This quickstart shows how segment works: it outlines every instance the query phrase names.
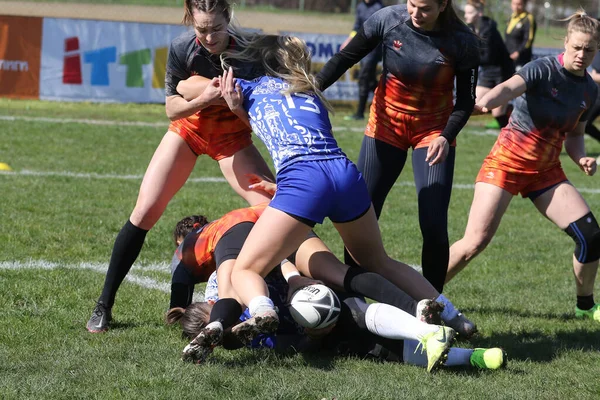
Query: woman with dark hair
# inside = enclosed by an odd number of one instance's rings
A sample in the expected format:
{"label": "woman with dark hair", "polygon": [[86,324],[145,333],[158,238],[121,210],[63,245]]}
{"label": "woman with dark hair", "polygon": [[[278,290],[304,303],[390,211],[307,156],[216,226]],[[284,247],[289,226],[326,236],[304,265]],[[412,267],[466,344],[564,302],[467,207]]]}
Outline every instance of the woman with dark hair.
{"label": "woman with dark hair", "polygon": [[[358,168],[366,181],[376,215],[380,215],[385,199],[404,168],[409,148],[413,149],[412,160],[419,207],[419,221],[423,238],[422,257],[423,274],[440,293],[443,289],[448,261],[449,245],[447,223],[454,168],[456,137],[467,121],[473,109],[479,62],[479,45],[477,37],[457,16],[450,0],[407,0],[406,5],[389,6],[379,11],[369,18],[347,46],[333,57],[316,77],[321,89],[325,89],[335,82],[343,73],[378,46],[383,45],[383,72],[376,90],[358,161]],[[347,253],[346,263],[353,262]],[[456,102],[452,97],[456,88]]]}
{"label": "woman with dark hair", "polygon": [[[229,49],[234,49],[238,46],[230,36],[231,8],[227,0],[185,0],[183,24],[194,28],[174,39],[170,46],[165,79],[166,103],[166,114],[172,122],[152,158],[144,176],[133,212],[116,237],[102,293],[86,326],[88,331],[94,333],[106,331],[112,318],[112,308],[117,290],[141,251],[146,234],[156,223],[173,197],[184,184],[194,168],[198,156],[205,154],[217,161],[224,176],[233,189],[251,205],[270,200],[265,194],[247,189],[248,183],[246,174],[253,173],[272,179],[272,174],[251,140],[251,129],[237,118],[218,98],[208,100],[202,95],[186,101],[177,91],[177,84],[193,75],[201,79],[195,83],[205,86],[220,74],[219,55]],[[250,79],[263,73],[260,63],[246,63],[234,63],[236,74]]]}

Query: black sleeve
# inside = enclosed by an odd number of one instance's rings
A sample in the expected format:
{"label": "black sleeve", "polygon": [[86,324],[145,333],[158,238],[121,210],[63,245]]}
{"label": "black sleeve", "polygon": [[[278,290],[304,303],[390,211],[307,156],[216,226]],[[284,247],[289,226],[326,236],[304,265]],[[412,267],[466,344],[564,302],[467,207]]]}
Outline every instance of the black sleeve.
{"label": "black sleeve", "polygon": [[380,39],[376,37],[369,39],[366,36],[362,27],[344,49],[337,53],[328,61],[317,75],[316,80],[319,88],[323,91],[337,81],[345,72],[373,50],[380,45]]}
{"label": "black sleeve", "polygon": [[177,307],[186,308],[192,301],[194,286],[194,281],[190,274],[186,269],[182,261],[178,259],[177,255],[175,255],[172,260],[172,265],[171,272],[172,270],[171,288],[170,303],[169,308],[173,308]]}
{"label": "black sleeve", "polygon": [[167,61],[165,79],[165,93],[167,97],[175,95],[179,95],[176,88],[178,83],[182,80],[189,79],[190,75],[186,70],[185,61],[181,60],[178,53],[181,53],[178,50],[181,44],[177,43],[171,43],[169,50]]}
{"label": "black sleeve", "polygon": [[475,103],[475,88],[477,84],[477,68],[473,68],[456,72],[456,102],[453,110],[441,135],[447,139],[449,143],[453,142],[461,130],[467,122],[473,110]]}

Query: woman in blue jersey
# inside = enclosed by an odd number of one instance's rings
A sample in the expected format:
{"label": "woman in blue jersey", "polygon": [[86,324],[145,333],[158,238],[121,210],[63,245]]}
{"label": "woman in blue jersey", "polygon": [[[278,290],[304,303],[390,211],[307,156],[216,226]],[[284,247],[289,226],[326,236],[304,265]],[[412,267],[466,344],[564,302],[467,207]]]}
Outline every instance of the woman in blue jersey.
{"label": "woman in blue jersey", "polygon": [[437,300],[445,304],[446,321],[461,334],[469,337],[473,332],[472,325],[418,272],[406,265],[390,258],[383,247],[380,231],[365,183],[356,167],[344,154],[333,137],[328,112],[328,106],[310,74],[310,54],[304,42],[296,38],[267,35],[254,35],[237,39],[244,51],[224,53],[225,59],[262,60],[267,76],[252,81],[234,80],[231,68],[219,79],[214,79],[204,93],[207,98],[223,96],[231,109],[240,119],[245,120],[265,143],[271,154],[275,165],[278,191],[253,228],[236,261],[231,278],[234,289],[242,301],[249,307],[251,315],[266,321],[277,318],[263,278],[273,266],[297,249],[313,226],[329,217],[340,234],[346,246],[360,266],[383,275],[416,300],[428,298]]}
{"label": "woman in blue jersey", "polygon": [[[325,90],[350,68],[378,46],[383,46],[383,70],[373,101],[358,160],[359,171],[363,174],[373,201],[375,213],[379,217],[388,194],[400,175],[407,159],[408,150],[412,149],[412,166],[418,201],[419,221],[423,241],[421,262],[424,276],[442,293],[449,256],[448,212],[454,172],[455,152],[455,139],[471,114],[475,100],[480,45],[476,36],[457,16],[450,0],[407,0],[405,4],[387,7],[373,14],[345,48],[331,58],[316,77],[321,90]],[[346,264],[353,261],[346,255]]]}

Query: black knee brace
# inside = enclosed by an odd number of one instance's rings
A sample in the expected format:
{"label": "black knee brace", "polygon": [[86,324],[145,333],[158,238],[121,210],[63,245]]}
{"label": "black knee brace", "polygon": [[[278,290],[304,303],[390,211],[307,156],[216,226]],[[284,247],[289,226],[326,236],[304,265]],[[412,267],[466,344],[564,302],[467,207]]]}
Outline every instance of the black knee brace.
{"label": "black knee brace", "polygon": [[572,237],[576,244],[574,255],[579,262],[586,263],[597,261],[600,257],[600,228],[593,214],[590,212],[576,221],[571,223],[565,231],[568,235]]}

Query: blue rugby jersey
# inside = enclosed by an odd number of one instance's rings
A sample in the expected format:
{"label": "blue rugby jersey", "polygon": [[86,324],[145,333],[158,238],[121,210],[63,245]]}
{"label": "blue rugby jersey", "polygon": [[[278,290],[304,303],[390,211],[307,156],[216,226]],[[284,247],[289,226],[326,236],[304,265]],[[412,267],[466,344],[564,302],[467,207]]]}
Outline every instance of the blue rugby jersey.
{"label": "blue rugby jersey", "polygon": [[253,130],[261,139],[269,150],[277,173],[286,166],[294,162],[301,161],[345,157],[333,136],[328,111],[316,95],[308,93],[281,94],[290,86],[280,78],[265,76],[251,81],[236,79],[242,89],[244,97],[244,108],[248,113]]}

